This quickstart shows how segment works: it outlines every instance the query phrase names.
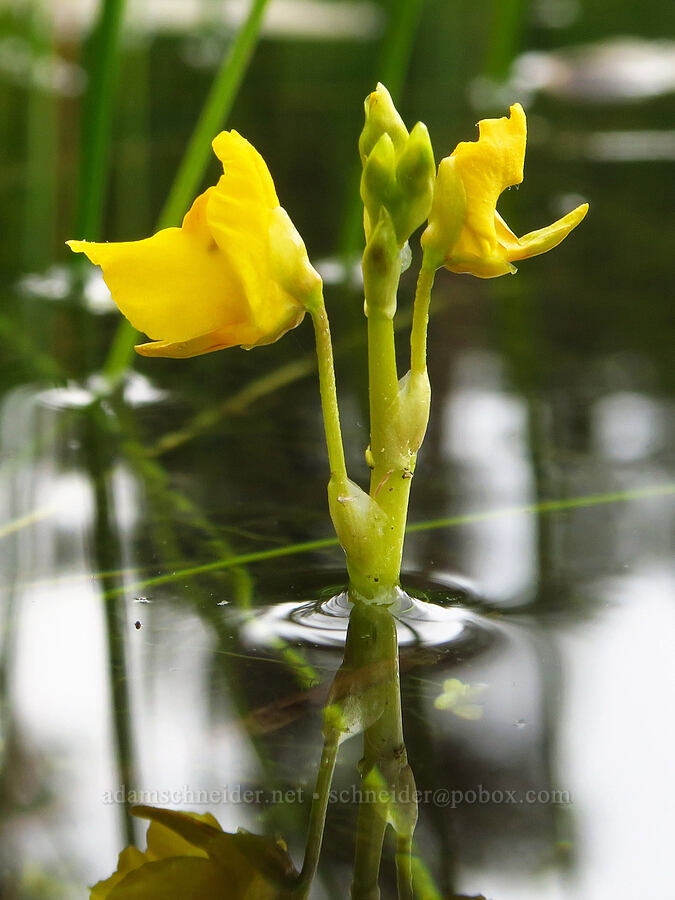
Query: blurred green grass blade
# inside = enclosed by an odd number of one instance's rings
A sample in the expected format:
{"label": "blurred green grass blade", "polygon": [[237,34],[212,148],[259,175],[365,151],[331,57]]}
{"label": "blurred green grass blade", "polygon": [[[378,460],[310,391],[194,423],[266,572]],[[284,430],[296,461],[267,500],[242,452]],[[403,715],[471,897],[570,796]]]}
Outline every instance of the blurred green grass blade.
{"label": "blurred green grass blade", "polygon": [[8,536],[15,534],[27,527],[31,527],[38,522],[53,515],[55,511],[54,507],[49,506],[37,509],[0,525],[0,540]]}
{"label": "blurred green grass blade", "polygon": [[[512,507],[501,508],[422,522],[408,526],[407,532],[421,532],[477,523],[517,515],[545,514],[667,496],[675,493],[675,483],[667,483],[633,490],[586,495]],[[128,590],[139,590],[222,569],[280,558],[337,546],[337,538],[323,538],[230,557],[226,559],[191,567],[141,581],[129,586]],[[114,594],[121,593],[123,589],[115,589]],[[114,595],[107,592],[106,596]]]}
{"label": "blurred green grass blade", "polygon": [[499,82],[504,81],[508,74],[511,64],[521,45],[523,26],[526,20],[526,14],[530,4],[529,0],[494,0],[493,9],[492,25],[484,68],[484,75],[493,80]]}
{"label": "blurred green grass blade", "polygon": [[64,377],[64,371],[54,357],[49,355],[34,343],[33,336],[26,327],[17,328],[17,321],[0,312],[0,338],[5,344],[3,350],[4,364],[11,360],[12,365],[26,366],[31,370],[30,378],[42,378],[52,380],[56,380]]}
{"label": "blurred green grass blade", "polygon": [[[393,0],[389,23],[382,42],[376,63],[373,82],[369,90],[374,90],[376,81],[382,82],[386,86],[395,102],[397,102],[406,77],[425,0]],[[350,180],[345,216],[338,243],[339,254],[345,258],[360,252],[364,241],[362,229],[363,212],[359,189],[361,165],[355,163]]]}
{"label": "blurred green grass blade", "polygon": [[[211,141],[221,128],[230,111],[244,77],[258,40],[264,14],[269,0],[253,0],[248,16],[237,35],[217,74],[191,137],[157,224],[157,230],[179,224],[197,192],[211,157]],[[120,376],[129,365],[138,332],[125,320],[119,326],[104,367],[104,373],[113,380]]]}
{"label": "blurred green grass blade", "polygon": [[98,21],[92,34],[87,53],[88,86],[83,113],[80,175],[78,191],[78,204],[76,220],[76,236],[92,240],[100,240],[105,192],[108,180],[111,137],[115,92],[119,61],[119,47],[121,28],[126,0],[103,0]]}
{"label": "blurred green grass blade", "polygon": [[377,76],[387,87],[393,97],[398,97],[405,81],[417,33],[419,22],[425,5],[424,0],[395,0],[391,14],[390,26],[383,41],[377,63]]}
{"label": "blurred green grass blade", "polygon": [[[28,80],[28,92],[26,100],[26,164],[25,201],[23,221],[23,238],[21,243],[24,268],[44,268],[52,258],[55,230],[57,199],[58,131],[57,103],[54,94],[33,78]],[[36,59],[41,59],[53,52],[53,39],[50,22],[39,4],[34,4],[29,21],[29,36]]]}
{"label": "blurred green grass blade", "polygon": [[231,109],[256,46],[268,0],[253,0],[248,17],[238,33],[217,74],[196,125],[163,209],[158,220],[158,229],[180,224],[182,218],[192,201],[211,159],[211,142],[222,126]]}

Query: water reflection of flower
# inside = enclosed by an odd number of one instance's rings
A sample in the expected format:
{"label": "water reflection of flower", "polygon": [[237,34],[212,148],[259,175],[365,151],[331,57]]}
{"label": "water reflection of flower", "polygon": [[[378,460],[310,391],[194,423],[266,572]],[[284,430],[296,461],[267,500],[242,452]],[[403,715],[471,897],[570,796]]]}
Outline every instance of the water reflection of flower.
{"label": "water reflection of flower", "polygon": [[287,896],[298,876],[282,841],[242,831],[235,834],[223,832],[215,818],[209,814],[201,815],[147,807],[135,807],[134,813],[151,820],[147,835],[147,848],[144,853],[132,846],[121,852],[116,873],[92,887],[91,900],[216,900],[226,896],[235,900],[254,898],[258,900],[273,900]]}

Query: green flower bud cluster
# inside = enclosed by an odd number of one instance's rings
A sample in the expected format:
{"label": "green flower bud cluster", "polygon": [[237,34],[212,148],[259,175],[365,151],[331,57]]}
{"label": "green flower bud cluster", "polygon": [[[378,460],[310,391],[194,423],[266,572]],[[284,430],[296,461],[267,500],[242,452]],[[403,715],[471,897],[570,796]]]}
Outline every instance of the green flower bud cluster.
{"label": "green flower bud cluster", "polygon": [[400,250],[414,231],[427,219],[432,203],[435,175],[435,164],[429,135],[425,125],[417,123],[409,134],[394,105],[390,94],[382,84],[378,84],[376,91],[370,94],[365,103],[366,120],[359,142],[359,150],[363,166],[361,185],[361,196],[364,203],[364,225],[367,242],[380,222],[383,210],[390,216],[397,246]]}

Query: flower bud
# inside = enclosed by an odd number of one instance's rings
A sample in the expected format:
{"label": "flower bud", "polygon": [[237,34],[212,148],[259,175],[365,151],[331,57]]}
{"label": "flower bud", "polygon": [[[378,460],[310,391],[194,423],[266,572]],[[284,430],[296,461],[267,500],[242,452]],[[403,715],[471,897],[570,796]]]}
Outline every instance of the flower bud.
{"label": "flower bud", "polygon": [[396,156],[393,142],[388,134],[383,134],[378,141],[364,163],[360,190],[362,199],[364,203],[364,228],[366,235],[366,241],[370,240],[372,227],[378,222],[380,208],[389,208],[395,203],[396,187]]}
{"label": "flower bud", "polygon": [[365,99],[365,124],[359,139],[359,151],[362,163],[364,163],[383,134],[388,134],[397,152],[401,149],[408,137],[408,132],[399,114],[387,89],[382,84],[378,83],[376,90]]}
{"label": "flower bud", "polygon": [[365,206],[364,225],[366,240],[370,240],[372,229],[379,218],[380,209],[385,208],[393,221],[398,248],[402,248],[415,229],[425,221],[431,207],[435,169],[432,147],[426,127],[418,122],[410,135],[393,104],[390,95],[381,84],[366,101],[366,122],[359,142],[359,146],[363,167],[361,194]]}
{"label": "flower bud", "polygon": [[418,122],[413,129],[398,160],[396,170],[396,179],[402,195],[399,213],[395,218],[397,233],[402,243],[427,219],[432,204],[435,176],[435,161],[428,131],[424,123]]}

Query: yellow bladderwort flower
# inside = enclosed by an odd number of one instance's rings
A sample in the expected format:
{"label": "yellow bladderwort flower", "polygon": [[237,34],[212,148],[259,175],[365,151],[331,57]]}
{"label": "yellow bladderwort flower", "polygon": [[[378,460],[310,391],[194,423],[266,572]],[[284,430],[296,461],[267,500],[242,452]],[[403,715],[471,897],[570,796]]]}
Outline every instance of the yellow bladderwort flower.
{"label": "yellow bladderwort flower", "polygon": [[90,900],[221,900],[226,897],[236,900],[276,900],[289,897],[298,878],[283,841],[242,831],[235,834],[223,832],[215,818],[209,814],[199,815],[149,807],[137,807],[132,810],[135,814],[152,820],[147,833],[147,849],[144,853],[132,846],[125,849],[119,856],[117,872],[91,889]]}
{"label": "yellow bladderwort flower", "polygon": [[512,232],[496,210],[497,199],[506,188],[522,183],[527,130],[525,114],[520,104],[510,106],[510,117],[480,120],[478,141],[460,143],[449,157],[442,160],[439,166],[429,223],[421,238],[427,265],[436,268],[443,266],[456,273],[469,273],[482,278],[489,278],[516,272],[514,262],[541,254],[557,246],[586,215],[588,204],[583,204],[552,224],[519,238]]}
{"label": "yellow bladderwort flower", "polygon": [[220,133],[211,144],[225,171],[216,184],[197,197],[179,228],[167,228],[144,240],[116,243],[67,242],[73,251],[85,253],[92,263],[100,265],[114,301],[133,326],[155,340],[135,347],[141,355],[184,358],[238,345],[248,348],[274,342],[303,319],[307,306],[316,300],[322,281],[309,262],[304,243],[278,199],[270,172],[258,151],[236,131]]}

